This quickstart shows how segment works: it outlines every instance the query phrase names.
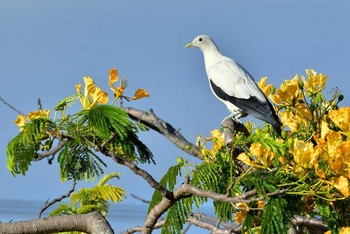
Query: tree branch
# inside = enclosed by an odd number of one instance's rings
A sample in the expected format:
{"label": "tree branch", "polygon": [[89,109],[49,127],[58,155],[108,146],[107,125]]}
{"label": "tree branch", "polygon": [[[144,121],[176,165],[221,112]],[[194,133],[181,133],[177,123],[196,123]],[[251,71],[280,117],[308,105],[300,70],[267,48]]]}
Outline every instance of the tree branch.
{"label": "tree branch", "polygon": [[323,233],[327,231],[328,229],[327,225],[326,225],[321,221],[314,218],[308,218],[296,215],[292,217],[292,224],[299,227],[303,227],[307,228],[310,232],[311,233]]}
{"label": "tree branch", "polygon": [[33,161],[39,161],[49,156],[53,156],[61,150],[66,144],[69,139],[67,138],[62,138],[59,143],[55,147],[48,151],[46,151],[42,153],[38,153],[36,158],[33,159]]}
{"label": "tree branch", "polygon": [[130,118],[136,121],[138,121],[144,124],[150,128],[158,132],[163,135],[178,147],[189,154],[194,156],[200,159],[202,159],[199,148],[184,138],[184,136],[170,124],[156,116],[152,109],[146,112],[129,107],[119,107],[124,110],[128,113]]}
{"label": "tree branch", "polygon": [[71,190],[68,191],[68,193],[61,196],[55,199],[50,202],[46,202],[45,206],[41,209],[39,213],[38,218],[41,218],[42,213],[49,207],[57,202],[59,202],[64,199],[68,197],[74,192],[76,184],[77,183],[76,180],[74,180]]}
{"label": "tree branch", "polygon": [[[137,232],[141,232],[143,227],[141,226],[137,226],[133,227],[123,232],[120,233],[122,234],[131,234]],[[162,228],[165,222],[165,220],[162,220],[160,221],[155,224],[153,229],[157,229]]]}
{"label": "tree branch", "polygon": [[6,101],[0,96],[0,101],[2,102],[17,113],[21,115],[25,115],[24,114],[12,105]]}
{"label": "tree branch", "polygon": [[74,215],[54,216],[46,218],[42,218],[28,221],[24,221],[8,223],[0,223],[0,233],[15,234],[21,233],[24,234],[34,234],[47,233],[60,232],[77,231],[84,232],[92,234],[112,234],[114,233],[110,225],[106,219],[98,212],[93,212],[86,214],[78,215]]}

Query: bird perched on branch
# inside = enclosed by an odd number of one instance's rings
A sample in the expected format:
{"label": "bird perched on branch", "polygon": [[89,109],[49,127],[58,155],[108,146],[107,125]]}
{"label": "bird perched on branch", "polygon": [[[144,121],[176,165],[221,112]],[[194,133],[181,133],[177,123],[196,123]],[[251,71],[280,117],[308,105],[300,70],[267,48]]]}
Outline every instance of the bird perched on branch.
{"label": "bird perched on branch", "polygon": [[232,113],[231,117],[239,122],[239,118],[251,115],[258,119],[259,119],[270,124],[280,137],[281,135],[281,127],[282,125],[272,105],[262,91],[255,82],[253,78],[243,67],[233,60],[223,55],[210,37],[205,35],[198,35],[192,42],[187,44],[185,47],[197,47],[203,52],[206,71],[210,87],[215,96],[227,106],[228,110]]}

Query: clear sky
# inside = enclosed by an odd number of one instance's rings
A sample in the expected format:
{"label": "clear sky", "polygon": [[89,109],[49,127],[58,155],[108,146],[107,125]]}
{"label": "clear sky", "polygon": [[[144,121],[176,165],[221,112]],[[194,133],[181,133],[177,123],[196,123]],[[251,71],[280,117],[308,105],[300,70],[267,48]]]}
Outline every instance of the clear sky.
{"label": "clear sky", "polygon": [[[225,55],[233,58],[243,66],[258,80],[265,75],[269,81],[278,87],[283,80],[291,78],[297,73],[303,75],[308,67],[329,75],[328,90],[337,86],[346,97],[341,105],[350,105],[349,69],[350,39],[350,2],[346,0],[333,1],[329,0],[233,0],[211,1],[206,0],[150,1],[141,0],[115,1],[69,0],[35,1],[29,0],[17,1],[1,0],[0,8],[0,96],[25,113],[36,109],[37,97],[41,98],[43,107],[52,109],[61,98],[75,93],[75,83],[82,83],[82,76],[90,75],[98,85],[108,91],[108,69],[117,66],[121,75],[129,80],[128,94],[140,87],[147,89],[150,94],[150,98],[130,103],[130,106],[145,110],[152,108],[160,117],[169,122],[189,140],[195,142],[197,135],[209,136],[211,129],[219,128],[222,119],[229,114],[225,106],[214,97],[209,88],[201,52],[196,48],[185,49],[184,46],[199,34],[206,34],[212,37]],[[6,168],[6,145],[19,131],[13,123],[17,114],[6,106],[0,103],[0,178],[0,199],[23,199],[43,201],[62,195],[69,189],[70,183],[61,184],[57,164],[49,166],[45,160],[33,164],[26,176],[13,177]],[[151,171],[155,178],[159,179],[169,166],[176,163],[176,157],[181,156],[194,160],[179,150],[163,137],[153,132],[141,133],[141,138],[154,153],[157,165],[140,166]],[[118,171],[125,173],[114,183],[125,188],[129,196],[125,203],[139,203],[130,196],[130,192],[149,200],[152,191],[145,182],[120,166],[114,164],[111,160],[107,160],[108,166],[107,172]]]}

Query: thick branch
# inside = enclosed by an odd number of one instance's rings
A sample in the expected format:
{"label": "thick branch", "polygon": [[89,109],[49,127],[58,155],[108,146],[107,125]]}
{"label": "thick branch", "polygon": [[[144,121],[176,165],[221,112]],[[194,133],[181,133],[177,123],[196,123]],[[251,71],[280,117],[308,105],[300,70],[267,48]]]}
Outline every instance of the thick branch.
{"label": "thick branch", "polygon": [[8,223],[0,223],[0,233],[15,234],[19,233],[26,234],[34,234],[47,233],[60,232],[77,231],[84,232],[92,234],[112,234],[114,233],[109,223],[100,213],[96,212],[86,214],[78,215],[55,216],[51,217],[38,219],[28,221],[24,221]]}
{"label": "thick branch", "polygon": [[202,156],[200,154],[199,148],[184,138],[184,136],[170,124],[156,116],[152,109],[146,112],[129,107],[119,107],[125,110],[129,114],[130,118],[140,122],[163,135],[178,147],[189,154],[194,156],[202,160]]}
{"label": "thick branch", "polygon": [[292,218],[292,224],[296,226],[303,227],[307,228],[311,233],[323,233],[327,231],[328,229],[327,225],[326,225],[319,220],[312,218],[308,218],[296,215]]}

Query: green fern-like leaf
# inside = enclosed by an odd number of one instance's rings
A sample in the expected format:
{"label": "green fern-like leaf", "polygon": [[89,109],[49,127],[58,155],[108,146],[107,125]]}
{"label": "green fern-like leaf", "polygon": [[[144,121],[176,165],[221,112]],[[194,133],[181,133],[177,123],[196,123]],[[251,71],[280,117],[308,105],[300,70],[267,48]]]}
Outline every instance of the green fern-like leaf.
{"label": "green fern-like leaf", "polygon": [[287,209],[288,211],[288,206],[287,208],[288,203],[284,198],[278,197],[276,198],[271,198],[268,203],[264,206],[263,213],[263,220],[261,226],[261,233],[271,233],[282,234],[287,233],[290,225],[290,220],[292,216],[291,216],[290,212],[286,212]]}
{"label": "green fern-like leaf", "polygon": [[126,156],[133,160],[135,158],[142,163],[154,163],[153,156],[151,152],[146,145],[141,142],[136,134],[138,131],[137,125],[131,122],[126,112],[119,108],[113,106],[107,105],[100,105],[95,107],[94,107],[89,110],[85,110],[80,113],[82,117],[80,124],[87,123],[90,130],[94,136],[99,138],[103,141],[109,141],[108,146],[114,148],[121,148],[122,150],[118,153]]}
{"label": "green fern-like leaf", "polygon": [[75,192],[71,194],[70,199],[68,204],[62,204],[55,210],[50,215],[71,214],[83,214],[88,213],[94,211],[98,211],[105,215],[107,214],[109,207],[109,201],[115,202],[121,202],[125,196],[125,192],[122,188],[108,184],[107,183],[110,179],[115,178],[119,178],[119,173],[112,173],[105,176],[92,188],[82,188]]}
{"label": "green fern-like leaf", "polygon": [[216,201],[214,201],[214,204],[215,212],[222,221],[226,221],[225,222],[230,220],[231,221],[233,220],[233,216],[234,210],[231,204],[226,202]]}
{"label": "green fern-like leaf", "polygon": [[23,135],[24,135],[23,131],[22,131],[15,137],[10,141],[8,145],[6,150],[8,159],[7,160],[7,166],[10,171],[13,175],[20,174],[25,175],[25,173],[28,169],[30,165],[32,160],[36,157],[36,151],[37,145],[36,145],[32,143],[24,143]]}
{"label": "green fern-like leaf", "polygon": [[116,134],[118,140],[122,140],[126,138],[128,130],[132,130],[133,126],[126,112],[116,107],[109,105],[99,105],[94,107],[89,110],[83,111],[88,122],[89,127],[93,128],[100,137],[105,140],[109,140],[112,134]]}
{"label": "green fern-like leaf", "polygon": [[166,217],[165,222],[162,228],[161,233],[164,234],[168,234],[181,233],[183,226],[186,222],[186,221],[192,210],[192,206],[190,207],[186,206],[184,200],[188,199],[190,198],[186,198],[176,202],[168,211]]}
{"label": "green fern-like leaf", "polygon": [[253,227],[254,223],[254,219],[253,215],[252,215],[248,212],[242,226],[242,233],[245,233],[245,231],[249,234],[254,234]]}
{"label": "green fern-like leaf", "polygon": [[61,180],[64,181],[73,179],[80,180],[84,179],[87,181],[92,180],[104,173],[103,172],[102,166],[106,167],[106,165],[96,154],[92,152],[89,148],[77,143],[71,140],[66,143],[65,147],[61,150],[58,157],[58,161],[60,165],[60,170]]}
{"label": "green fern-like leaf", "polygon": [[[181,167],[180,165],[176,165],[170,167],[167,172],[162,178],[160,181],[160,184],[169,190],[173,190],[176,184],[176,179],[179,174],[180,174]],[[156,205],[161,201],[163,197],[162,196],[158,191],[159,190],[155,190],[152,196],[152,198],[149,207],[148,212]]]}
{"label": "green fern-like leaf", "polygon": [[193,173],[191,184],[195,186],[200,186],[202,189],[207,190],[211,190],[216,192],[219,190],[220,178],[220,168],[217,164],[213,163],[209,163],[203,162],[203,163],[197,166]]}
{"label": "green fern-like leaf", "polygon": [[72,105],[78,100],[79,100],[80,96],[79,94],[75,94],[70,96],[69,96],[58,102],[54,109],[56,111],[63,111],[66,107],[70,107]]}
{"label": "green fern-like leaf", "polygon": [[47,132],[49,128],[54,128],[54,124],[48,119],[44,118],[37,118],[26,124],[21,132],[15,137],[10,141],[6,149],[8,158],[7,165],[9,169],[13,175],[18,174],[25,174],[29,167],[32,161],[36,156],[40,146],[41,141],[48,137]]}

